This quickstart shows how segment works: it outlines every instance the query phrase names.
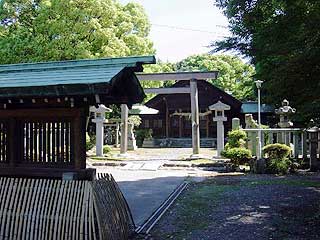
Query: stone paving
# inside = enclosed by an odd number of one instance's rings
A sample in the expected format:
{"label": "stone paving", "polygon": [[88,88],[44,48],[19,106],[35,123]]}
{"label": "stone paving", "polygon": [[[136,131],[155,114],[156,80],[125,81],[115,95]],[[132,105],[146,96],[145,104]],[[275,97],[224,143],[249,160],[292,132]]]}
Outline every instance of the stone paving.
{"label": "stone paving", "polygon": [[[190,156],[192,152],[192,149],[140,149],[139,151],[129,152],[130,160],[124,161],[127,165],[123,166],[118,165],[114,167],[102,165],[103,166],[96,166],[97,172],[104,172],[111,173],[119,185],[124,195],[127,200],[137,226],[141,225],[166,199],[174,189],[187,179],[199,181],[205,176],[218,174],[215,172],[203,171],[203,170],[191,168],[182,168],[178,170],[172,169],[164,169],[160,167],[168,161],[175,160]],[[206,149],[203,154],[209,158],[211,154],[215,154],[213,150]],[[93,167],[92,162],[100,162],[91,160],[92,161],[88,161],[88,166]]]}

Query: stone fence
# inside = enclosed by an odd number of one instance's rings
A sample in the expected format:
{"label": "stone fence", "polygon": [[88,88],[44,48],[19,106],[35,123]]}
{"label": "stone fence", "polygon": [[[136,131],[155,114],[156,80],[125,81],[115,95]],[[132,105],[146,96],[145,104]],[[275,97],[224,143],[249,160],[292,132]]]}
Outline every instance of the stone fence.
{"label": "stone fence", "polygon": [[262,147],[268,144],[279,143],[285,144],[291,147],[292,151],[292,157],[297,158],[301,158],[305,159],[310,158],[310,167],[312,170],[316,170],[320,169],[320,164],[318,160],[318,156],[320,155],[320,133],[319,128],[315,127],[309,129],[295,128],[287,128],[253,129],[241,129],[246,132],[248,137],[247,142],[248,147],[254,155],[258,156],[259,146],[259,141],[258,137],[259,135],[259,131],[261,131],[261,147]]}

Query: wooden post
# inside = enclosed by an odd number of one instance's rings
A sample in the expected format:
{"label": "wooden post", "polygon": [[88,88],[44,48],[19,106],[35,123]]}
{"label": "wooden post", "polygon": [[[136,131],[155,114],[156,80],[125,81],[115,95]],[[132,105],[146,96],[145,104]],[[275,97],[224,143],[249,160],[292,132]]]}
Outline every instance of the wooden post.
{"label": "wooden post", "polygon": [[17,121],[14,119],[10,119],[8,122],[7,136],[8,152],[8,159],[10,167],[14,167],[16,164],[18,162],[22,160],[20,154],[19,154],[21,147],[20,147],[23,142],[22,140],[21,142],[20,130],[19,132]]}
{"label": "wooden post", "polygon": [[210,118],[208,114],[206,117],[206,137],[209,138],[210,128],[209,126],[210,122]]}
{"label": "wooden post", "polygon": [[124,155],[127,153],[128,141],[128,108],[126,104],[121,104],[121,133],[120,150],[120,154]]}
{"label": "wooden post", "polygon": [[179,138],[182,138],[182,116],[179,116]]}
{"label": "wooden post", "polygon": [[165,128],[166,132],[166,138],[169,138],[170,136],[169,129],[170,119],[168,107],[166,99],[164,97],[164,99],[166,106],[166,117],[165,115],[166,119],[166,130]]}
{"label": "wooden post", "polygon": [[75,169],[79,170],[80,169],[85,169],[86,167],[86,147],[85,149],[86,143],[86,117],[83,110],[79,110],[79,115],[75,117],[74,116],[72,131],[72,135],[73,139],[71,141],[73,145],[73,155],[75,163]]}
{"label": "wooden post", "polygon": [[191,155],[198,155],[200,150],[200,140],[199,121],[199,113],[198,98],[198,94],[197,83],[196,79],[191,79],[190,82],[191,107],[192,119],[192,138],[193,154]]}
{"label": "wooden post", "polygon": [[310,171],[317,171],[319,168],[318,159],[317,159],[318,141],[318,136],[319,128],[317,127],[313,127],[309,129],[308,128],[309,137],[310,135],[309,143],[310,161]]}

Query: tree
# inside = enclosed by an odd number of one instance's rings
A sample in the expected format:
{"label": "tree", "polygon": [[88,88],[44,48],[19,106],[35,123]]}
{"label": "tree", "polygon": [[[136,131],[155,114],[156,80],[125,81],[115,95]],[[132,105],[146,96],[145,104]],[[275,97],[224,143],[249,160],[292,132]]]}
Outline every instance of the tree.
{"label": "tree", "polygon": [[[175,71],[175,67],[176,67],[174,63],[166,62],[162,62],[162,61],[158,59],[157,62],[157,64],[148,65],[144,67],[144,73],[156,73],[173,72]],[[173,84],[173,81],[141,81],[141,84],[143,88],[158,88],[165,87],[169,86]],[[144,100],[144,102],[146,102],[155,96],[157,94],[146,94],[147,96]]]}
{"label": "tree", "polygon": [[239,57],[227,55],[217,55],[203,54],[201,55],[194,55],[187,58],[177,63],[177,67],[176,67],[178,71],[220,71],[217,80],[211,80],[211,83],[216,86],[227,92],[229,92],[235,97],[240,100],[251,100],[255,99],[255,96],[253,88],[254,83],[251,76],[255,74],[254,68],[250,65],[243,62]]}
{"label": "tree", "polygon": [[252,63],[256,66],[256,78],[266,81],[263,87],[263,101],[279,105],[284,98],[288,99],[297,110],[297,115],[296,120],[306,123],[312,118],[320,122],[320,92],[319,81],[320,69],[319,65],[320,49],[320,30],[317,26],[320,21],[320,1],[316,0],[288,0],[278,1],[262,0],[258,1],[244,0],[216,0],[217,5],[224,10],[225,15],[229,18],[229,25],[233,36],[214,44],[215,51],[224,50],[236,50],[252,59]]}
{"label": "tree", "polygon": [[143,8],[139,5],[132,3],[123,6],[115,0],[2,0],[0,3],[0,64],[8,63],[31,62],[55,60],[64,60],[90,58],[112,57],[136,55],[145,55],[154,53],[152,42],[148,38],[150,28],[150,24]]}

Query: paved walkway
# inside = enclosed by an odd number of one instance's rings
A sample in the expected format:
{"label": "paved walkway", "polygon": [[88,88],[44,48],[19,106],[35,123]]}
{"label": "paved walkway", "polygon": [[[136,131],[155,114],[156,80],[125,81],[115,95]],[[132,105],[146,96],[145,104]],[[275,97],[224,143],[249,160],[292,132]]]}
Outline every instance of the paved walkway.
{"label": "paved walkway", "polygon": [[98,167],[96,171],[111,173],[119,185],[128,203],[133,215],[134,220],[137,226],[139,226],[161,205],[175,188],[182,183],[189,174],[187,171],[149,171],[137,170],[133,171],[127,170],[122,170],[110,167]]}
{"label": "paved walkway", "polygon": [[[192,153],[192,149],[188,148],[162,148],[160,149],[139,149],[136,151],[129,151],[130,161],[126,161],[126,165],[121,167],[120,166],[116,167],[104,166],[96,167],[97,172],[104,172],[111,173],[119,185],[128,203],[133,215],[134,220],[137,226],[143,224],[151,215],[184,180],[189,176],[200,176],[206,174],[213,174],[215,173],[202,171],[194,169],[174,170],[158,170],[167,161],[180,159],[184,157],[189,157]],[[203,154],[208,158],[216,153],[211,149],[204,149]]]}

